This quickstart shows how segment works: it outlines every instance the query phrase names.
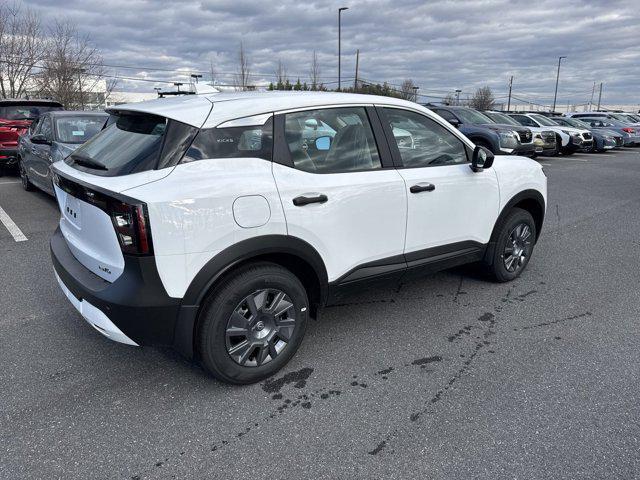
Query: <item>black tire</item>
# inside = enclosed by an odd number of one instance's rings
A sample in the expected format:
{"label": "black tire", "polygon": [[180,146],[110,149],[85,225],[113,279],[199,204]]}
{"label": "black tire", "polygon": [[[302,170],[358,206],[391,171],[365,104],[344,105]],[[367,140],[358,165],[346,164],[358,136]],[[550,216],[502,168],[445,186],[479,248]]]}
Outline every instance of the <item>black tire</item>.
{"label": "black tire", "polygon": [[[276,264],[263,262],[244,266],[224,279],[221,285],[209,294],[199,318],[199,325],[196,342],[200,359],[205,369],[221,381],[236,384],[249,384],[263,380],[280,370],[295,354],[303,339],[309,312],[309,305],[306,290],[298,278],[288,270]],[[268,308],[255,315],[251,312],[246,300],[253,295],[260,295],[267,290],[281,292],[285,295],[281,300],[293,305],[287,309],[285,320],[273,318],[271,328],[262,340],[255,337],[271,327],[265,326],[270,320],[260,321],[267,316]],[[264,341],[269,347],[251,346],[253,353],[246,353],[243,347],[239,360],[231,356],[244,343]],[[235,329],[233,322],[237,317],[247,324],[244,329],[247,333],[240,336],[227,336],[230,330]],[[277,347],[276,342],[285,343],[281,350],[273,355],[269,353],[267,358],[260,356],[265,348],[270,352]],[[285,342],[285,336],[278,323],[293,320],[293,327],[286,327],[289,339]],[[240,363],[245,352],[247,356],[244,365]],[[247,311],[239,316],[238,311]],[[266,298],[263,305],[269,305]],[[253,304],[257,305],[255,296]]]}
{"label": "black tire", "polygon": [[560,154],[562,146],[562,142],[561,138],[559,134],[556,134],[556,145],[554,153],[553,152],[552,156],[557,156]]}
{"label": "black tire", "polygon": [[[528,211],[518,208],[513,208],[496,226],[492,235],[492,242],[496,242],[492,255],[485,267],[486,272],[496,281],[501,282],[506,282],[511,281],[518,277],[526,267],[532,255],[537,233],[534,219]],[[517,236],[517,229],[522,226],[526,226],[529,230],[529,236],[527,237],[526,242],[518,240],[516,252],[522,247],[522,256],[519,255],[515,256],[514,262],[517,262],[513,271],[513,261],[508,269],[507,264],[511,256],[507,255],[508,248],[514,249],[513,240],[515,231]]]}
{"label": "black tire", "polygon": [[22,160],[18,158],[18,169],[23,189],[27,191],[33,191],[34,187],[30,180],[29,181],[28,175],[22,164]]}

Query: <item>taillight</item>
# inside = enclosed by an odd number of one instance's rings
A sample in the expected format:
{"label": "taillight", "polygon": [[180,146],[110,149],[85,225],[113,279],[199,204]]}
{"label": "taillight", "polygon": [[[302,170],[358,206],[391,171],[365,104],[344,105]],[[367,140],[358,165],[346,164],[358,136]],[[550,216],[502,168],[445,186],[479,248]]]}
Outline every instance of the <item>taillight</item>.
{"label": "taillight", "polygon": [[622,132],[623,131],[630,134],[634,134],[635,132],[635,130],[631,128],[625,127],[626,128],[622,128]]}
{"label": "taillight", "polygon": [[110,215],[123,253],[142,255],[147,255],[152,253],[150,232],[148,222],[148,217],[145,205],[141,204],[129,204],[115,200],[108,202],[107,208]]}
{"label": "taillight", "polygon": [[95,188],[81,183],[77,180],[70,180],[54,171],[53,180],[55,185],[70,195],[78,199],[91,204],[103,211],[110,217],[119,243],[123,253],[138,255],[149,255],[153,254],[153,248],[147,208],[146,204],[129,197],[113,193],[104,193]]}

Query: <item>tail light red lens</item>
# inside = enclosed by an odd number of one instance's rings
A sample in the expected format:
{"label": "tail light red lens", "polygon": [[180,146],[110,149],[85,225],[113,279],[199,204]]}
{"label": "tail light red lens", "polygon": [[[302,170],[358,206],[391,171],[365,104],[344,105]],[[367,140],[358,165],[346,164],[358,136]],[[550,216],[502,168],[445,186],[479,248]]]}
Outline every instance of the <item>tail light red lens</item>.
{"label": "tail light red lens", "polygon": [[622,128],[622,132],[623,131],[630,134],[634,134],[635,132],[636,131],[632,128],[630,128],[624,127],[626,128]]}
{"label": "tail light red lens", "polygon": [[107,207],[123,253],[142,255],[147,255],[152,253],[148,220],[145,204],[135,204],[133,205],[114,200],[108,203]]}
{"label": "tail light red lens", "polygon": [[138,255],[149,255],[153,254],[153,249],[147,205],[134,199],[114,193],[106,193],[66,178],[54,173],[53,179],[56,186],[78,199],[91,204],[105,212],[111,219],[119,243],[123,253]]}

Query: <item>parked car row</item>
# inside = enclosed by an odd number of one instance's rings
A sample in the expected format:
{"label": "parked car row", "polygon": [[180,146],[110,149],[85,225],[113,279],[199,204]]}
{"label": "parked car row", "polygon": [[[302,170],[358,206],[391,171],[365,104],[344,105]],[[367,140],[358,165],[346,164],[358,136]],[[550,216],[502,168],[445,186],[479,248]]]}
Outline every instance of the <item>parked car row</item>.
{"label": "parked car row", "polygon": [[488,111],[481,112],[468,107],[454,106],[426,105],[432,110],[457,128],[477,145],[481,145],[497,155],[519,155],[532,157],[543,156],[570,155],[578,151],[589,152],[602,152],[613,149],[640,145],[640,117],[634,114],[607,112],[573,112],[563,116],[551,115],[538,112],[510,112]]}
{"label": "parked car row", "polygon": [[54,162],[64,159],[77,148],[89,140],[105,126],[108,116],[105,112],[77,111],[64,110],[62,103],[51,100],[17,99],[13,100],[0,100],[0,176],[7,170],[18,170],[24,189],[31,190],[36,187],[54,196],[53,181],[50,167]]}

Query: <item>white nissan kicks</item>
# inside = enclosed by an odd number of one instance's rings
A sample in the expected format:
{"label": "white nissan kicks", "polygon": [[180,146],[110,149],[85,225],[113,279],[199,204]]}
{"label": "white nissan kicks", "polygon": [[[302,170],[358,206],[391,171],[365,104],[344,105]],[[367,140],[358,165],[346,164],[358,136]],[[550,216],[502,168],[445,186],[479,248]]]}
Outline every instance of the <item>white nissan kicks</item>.
{"label": "white nissan kicks", "polygon": [[308,319],[317,317],[320,309],[350,290],[479,261],[498,282],[515,279],[528,264],[541,229],[546,207],[546,178],[540,166],[529,158],[496,156],[472,143],[443,119],[415,103],[387,97],[333,93],[274,93],[268,92],[185,96],[114,107],[105,129],[63,161],[53,165],[56,196],[62,215],[51,243],[53,265],[62,290],[74,306],[96,330],[115,341],[133,345],[169,345],[199,362],[218,379],[234,383],[250,383],[264,379],[284,366],[300,346]]}

